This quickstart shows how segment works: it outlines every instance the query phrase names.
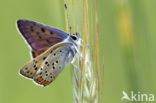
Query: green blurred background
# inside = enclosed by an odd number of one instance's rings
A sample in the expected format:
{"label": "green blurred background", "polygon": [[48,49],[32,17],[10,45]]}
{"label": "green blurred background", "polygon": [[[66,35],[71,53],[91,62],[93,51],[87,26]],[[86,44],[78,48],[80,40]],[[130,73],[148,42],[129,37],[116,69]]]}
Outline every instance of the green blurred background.
{"label": "green blurred background", "polygon": [[[122,91],[125,90],[128,94],[131,91],[145,93],[149,93],[156,94],[156,83],[155,79],[156,69],[156,45],[156,11],[156,0],[98,0],[99,33],[100,51],[100,55],[104,55],[104,78],[103,94],[102,103],[121,103]],[[21,19],[25,19],[37,21],[60,29],[65,31],[64,8],[64,4],[63,0],[0,0],[0,83],[0,103],[43,103],[47,102],[52,103],[73,103],[72,90],[72,86],[70,69],[66,68],[50,86],[46,88],[43,88],[39,86],[36,86],[33,82],[22,77],[18,73],[19,69],[26,63],[30,60],[29,49],[25,42],[19,34],[16,28],[16,20]],[[122,101],[124,103],[127,101]],[[100,60],[103,62],[103,59]]]}

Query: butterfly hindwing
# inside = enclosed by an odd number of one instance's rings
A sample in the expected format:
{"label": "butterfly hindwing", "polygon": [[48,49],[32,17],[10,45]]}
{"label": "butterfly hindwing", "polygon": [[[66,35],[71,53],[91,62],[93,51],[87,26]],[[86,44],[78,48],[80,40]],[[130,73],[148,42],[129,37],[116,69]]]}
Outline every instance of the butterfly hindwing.
{"label": "butterfly hindwing", "polygon": [[24,66],[21,70],[20,68],[20,74],[24,76],[25,77],[32,79],[35,74],[41,65],[44,60],[51,54],[47,52],[44,52],[44,53],[37,57],[32,60],[25,65]]}
{"label": "butterfly hindwing", "polygon": [[36,73],[34,77],[34,81],[39,84],[45,86],[49,85],[57,76],[64,68],[71,58],[72,57],[72,53],[73,51],[71,50],[71,46],[72,44],[68,42],[65,43],[64,41],[63,43],[61,43],[54,45],[55,46],[51,48],[49,52],[52,51],[45,61],[42,64],[39,69]]}
{"label": "butterfly hindwing", "polygon": [[[63,31],[47,26],[43,25],[39,23],[33,22],[35,21],[23,20],[18,20],[17,22],[17,26],[20,32],[26,40],[32,49],[32,52],[35,53],[40,54],[44,52],[45,50],[53,45],[62,41],[67,38],[68,34]],[[39,55],[33,55],[35,57]]]}

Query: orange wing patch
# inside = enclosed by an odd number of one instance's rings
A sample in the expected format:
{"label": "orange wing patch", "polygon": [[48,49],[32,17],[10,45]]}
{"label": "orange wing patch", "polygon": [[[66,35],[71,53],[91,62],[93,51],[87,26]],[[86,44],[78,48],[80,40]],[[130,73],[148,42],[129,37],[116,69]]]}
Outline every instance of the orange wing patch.
{"label": "orange wing patch", "polygon": [[40,77],[36,79],[36,83],[40,84],[41,85],[46,86],[50,84],[53,80],[49,81],[44,80],[42,77]]}
{"label": "orange wing patch", "polygon": [[33,59],[34,58],[38,56],[47,50],[48,49],[43,49],[45,50],[36,51],[31,50],[33,51],[31,52],[32,54]]}

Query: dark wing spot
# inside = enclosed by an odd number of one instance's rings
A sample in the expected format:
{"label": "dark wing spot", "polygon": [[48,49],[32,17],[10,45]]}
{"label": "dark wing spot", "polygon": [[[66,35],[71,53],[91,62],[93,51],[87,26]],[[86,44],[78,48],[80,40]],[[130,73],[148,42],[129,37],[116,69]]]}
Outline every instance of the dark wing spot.
{"label": "dark wing spot", "polygon": [[47,59],[45,58],[47,57],[43,57],[43,60]]}
{"label": "dark wing spot", "polygon": [[43,72],[40,72],[40,76],[42,73]]}
{"label": "dark wing spot", "polygon": [[55,62],[58,63],[58,61]]}
{"label": "dark wing spot", "polygon": [[35,67],[35,71],[36,70],[39,68]]}
{"label": "dark wing spot", "polygon": [[30,30],[31,28],[31,32],[34,32],[33,26],[31,26]]}
{"label": "dark wing spot", "polygon": [[29,71],[26,72],[29,73]]}
{"label": "dark wing spot", "polygon": [[50,34],[54,34],[53,33],[51,30]]}
{"label": "dark wing spot", "polygon": [[27,68],[26,66],[25,70],[29,69]]}
{"label": "dark wing spot", "polygon": [[52,75],[52,73],[49,74]]}
{"label": "dark wing spot", "polygon": [[59,51],[62,52],[62,50]]}
{"label": "dark wing spot", "polygon": [[48,76],[48,74],[45,75]]}
{"label": "dark wing spot", "polygon": [[40,31],[45,32],[45,29],[43,28],[40,29],[42,30]]}
{"label": "dark wing spot", "polygon": [[54,65],[53,68],[54,69],[55,69]]}
{"label": "dark wing spot", "polygon": [[53,76],[49,77],[52,78],[52,77]]}
{"label": "dark wing spot", "polygon": [[38,61],[34,60],[33,59],[34,63],[38,63],[36,62]]}
{"label": "dark wing spot", "polygon": [[56,55],[54,52],[54,57]]}
{"label": "dark wing spot", "polygon": [[51,54],[53,51],[50,51]]}
{"label": "dark wing spot", "polygon": [[47,71],[44,72],[47,73]]}
{"label": "dark wing spot", "polygon": [[46,63],[49,68],[49,64],[46,60],[45,65]]}
{"label": "dark wing spot", "polygon": [[51,64],[54,65],[54,63]]}
{"label": "dark wing spot", "polygon": [[61,66],[59,66],[59,69],[61,69]]}
{"label": "dark wing spot", "polygon": [[47,43],[52,43],[47,39],[46,39]]}
{"label": "dark wing spot", "polygon": [[48,66],[49,66],[49,64],[46,60],[45,64]]}
{"label": "dark wing spot", "polygon": [[37,65],[34,65],[34,69],[36,66]]}

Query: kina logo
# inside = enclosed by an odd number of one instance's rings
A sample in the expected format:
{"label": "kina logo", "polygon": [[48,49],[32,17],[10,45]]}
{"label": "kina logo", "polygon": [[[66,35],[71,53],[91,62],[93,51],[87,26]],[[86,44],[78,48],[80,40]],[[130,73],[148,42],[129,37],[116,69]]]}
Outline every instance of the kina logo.
{"label": "kina logo", "polygon": [[136,101],[141,102],[139,101],[144,102],[150,102],[154,101],[154,94],[147,93],[149,94],[145,93],[141,93],[141,92],[134,93],[134,91],[131,91],[129,95],[124,91],[122,92],[123,96],[121,98],[122,102],[124,100],[133,101],[138,102]]}

